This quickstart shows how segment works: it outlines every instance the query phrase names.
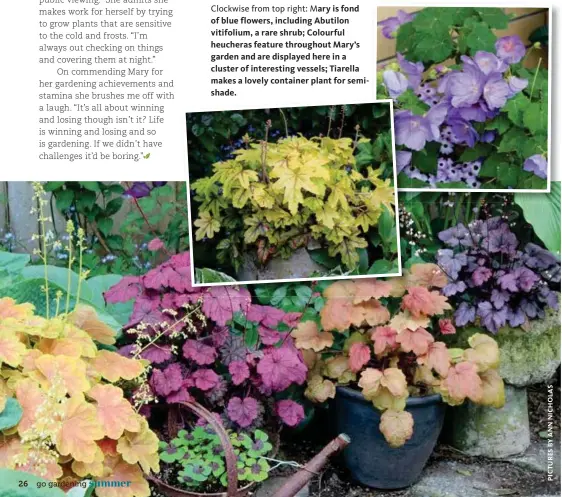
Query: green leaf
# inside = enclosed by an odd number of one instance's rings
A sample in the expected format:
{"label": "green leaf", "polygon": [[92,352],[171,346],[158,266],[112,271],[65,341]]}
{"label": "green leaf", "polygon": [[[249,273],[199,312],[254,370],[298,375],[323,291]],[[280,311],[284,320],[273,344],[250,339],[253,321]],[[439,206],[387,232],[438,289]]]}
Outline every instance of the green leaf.
{"label": "green leaf", "polygon": [[113,228],[113,226],[114,222],[112,218],[108,217],[103,217],[97,221],[97,225],[102,234],[106,236],[110,234]]}
{"label": "green leaf", "polygon": [[309,250],[308,252],[312,260],[317,263],[329,269],[333,269],[337,267],[340,263],[336,257],[330,256],[327,249],[322,248],[322,249]]}
{"label": "green leaf", "polygon": [[74,192],[69,189],[65,190],[61,190],[57,191],[56,195],[56,206],[59,211],[64,212],[68,210],[71,206],[74,200]]}
{"label": "green leaf", "polygon": [[513,127],[503,135],[502,140],[498,148],[498,152],[502,153],[507,152],[519,152],[521,148],[522,144],[524,144],[527,138],[526,134],[522,129]]}
{"label": "green leaf", "polygon": [[65,497],[66,494],[58,488],[52,487],[52,483],[44,479],[38,477],[30,473],[1,468],[0,473],[1,488],[0,495],[3,497]]}
{"label": "green leaf", "polygon": [[108,202],[104,210],[106,216],[112,216],[118,212],[121,208],[123,204],[123,199],[122,197],[118,197],[113,199]]}
{"label": "green leaf", "polygon": [[561,205],[560,201],[561,193],[561,182],[551,182],[551,189],[550,193],[539,194],[525,193],[516,193],[514,196],[515,203],[521,207],[526,221],[532,226],[534,231],[544,244],[547,249],[557,254],[560,254],[561,246],[561,221],[560,217]]}
{"label": "green leaf", "polygon": [[466,44],[469,49],[471,55],[474,55],[478,51],[495,52],[495,47],[496,37],[486,23],[483,22],[474,24],[470,33],[466,38]]}
{"label": "green leaf", "polygon": [[98,192],[100,191],[100,187],[99,182],[93,181],[91,182],[80,182],[80,185],[84,188],[90,191],[94,192]]}
{"label": "green leaf", "polygon": [[487,23],[491,28],[498,29],[507,29],[510,20],[510,16],[505,13],[503,9],[499,8],[477,8],[476,11],[480,16],[483,22]]}
{"label": "green leaf", "polygon": [[310,286],[304,285],[298,285],[295,289],[296,294],[303,303],[304,301],[304,306],[309,301],[312,295],[312,290]]}
{"label": "green leaf", "polygon": [[464,150],[460,157],[460,162],[470,162],[478,159],[481,157],[487,157],[492,149],[492,147],[490,144],[478,143],[472,148],[468,148]]}
{"label": "green leaf", "polygon": [[420,100],[418,96],[410,89],[408,89],[398,97],[397,102],[400,108],[407,110],[409,110],[414,114],[419,115],[423,115],[429,110],[429,106]]}
{"label": "green leaf", "polygon": [[498,167],[498,179],[501,186],[507,188],[513,188],[517,186],[521,169],[520,167],[515,165],[509,164],[503,164]]}
{"label": "green leaf", "polygon": [[547,133],[548,117],[548,112],[547,108],[543,106],[541,102],[534,102],[529,104],[523,112],[523,124],[534,134],[543,133]]}
{"label": "green leaf", "polygon": [[367,274],[387,274],[395,272],[395,265],[390,261],[383,259],[381,259],[372,264],[370,268],[368,269]]}
{"label": "green leaf", "polygon": [[83,191],[78,194],[76,201],[76,206],[78,211],[82,212],[87,211],[93,208],[96,202],[96,194],[91,191]]}
{"label": "green leaf", "polygon": [[498,178],[500,174],[500,170],[504,167],[509,166],[509,156],[506,154],[493,154],[485,159],[480,170],[479,175],[481,177]]}
{"label": "green leaf", "polygon": [[501,135],[505,133],[511,126],[510,121],[505,115],[501,114],[490,121],[486,123],[485,130],[496,130]]}
{"label": "green leaf", "polygon": [[510,121],[520,127],[524,125],[523,120],[523,114],[524,112],[530,104],[530,100],[522,93],[518,93],[516,96],[508,100],[502,110],[506,112],[508,117]]}
{"label": "green leaf", "polygon": [[260,285],[254,287],[254,291],[260,303],[264,305],[268,305],[271,303],[271,299],[276,289],[274,285]]}
{"label": "green leaf", "polygon": [[0,431],[8,429],[13,427],[17,425],[21,419],[23,414],[23,410],[21,406],[17,400],[13,398],[8,398],[5,405],[4,410],[0,414]]}
{"label": "green leaf", "polygon": [[359,249],[357,249],[357,250],[359,257],[359,262],[357,270],[360,275],[367,273],[367,272],[369,268],[369,258],[367,249],[363,248]]}
{"label": "green leaf", "polygon": [[258,326],[252,325],[245,330],[244,340],[245,344],[248,348],[253,349],[257,344],[259,336],[259,335],[257,327]]}
{"label": "green leaf", "polygon": [[231,120],[237,124],[239,127],[244,126],[247,124],[247,120],[240,114],[239,113],[235,113],[230,116]]}
{"label": "green leaf", "polygon": [[288,286],[289,285],[284,284],[276,289],[272,294],[270,303],[272,306],[276,306],[280,304],[283,299],[287,296]]}
{"label": "green leaf", "polygon": [[212,269],[206,268],[195,268],[195,278],[198,283],[205,283],[228,282],[236,282],[236,280],[230,276],[226,274]]}
{"label": "green leaf", "polygon": [[417,152],[413,152],[412,157],[412,165],[416,166],[421,172],[435,174],[437,171],[437,163],[439,154],[440,144],[435,142],[429,142],[425,148]]}
{"label": "green leaf", "polygon": [[51,192],[59,189],[65,185],[64,181],[57,182],[53,181],[49,181],[51,182],[46,182],[43,186],[45,191],[47,192]]}
{"label": "green leaf", "polygon": [[194,124],[191,129],[191,130],[196,137],[200,137],[205,131],[205,127],[200,125],[201,124]]}
{"label": "green leaf", "polygon": [[396,238],[395,222],[394,218],[386,208],[379,218],[378,232],[384,244],[388,244],[391,240]]}
{"label": "green leaf", "polygon": [[22,269],[29,263],[31,258],[28,254],[18,254],[7,252],[0,251],[0,272],[4,271],[9,272],[18,272]]}
{"label": "green leaf", "polygon": [[405,23],[400,26],[397,32],[396,39],[396,48],[397,52],[404,54],[413,50],[413,42],[415,30],[412,23]]}

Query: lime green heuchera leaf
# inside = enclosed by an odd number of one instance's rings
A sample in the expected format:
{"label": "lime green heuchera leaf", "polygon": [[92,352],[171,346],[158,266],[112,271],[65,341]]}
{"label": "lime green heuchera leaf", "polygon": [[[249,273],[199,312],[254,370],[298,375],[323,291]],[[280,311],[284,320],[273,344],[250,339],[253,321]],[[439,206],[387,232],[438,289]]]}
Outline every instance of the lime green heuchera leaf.
{"label": "lime green heuchera leaf", "polygon": [[196,240],[201,240],[205,238],[213,238],[215,233],[219,232],[221,226],[218,220],[213,218],[209,212],[203,211],[199,214],[200,217],[193,223],[198,228],[196,232]]}

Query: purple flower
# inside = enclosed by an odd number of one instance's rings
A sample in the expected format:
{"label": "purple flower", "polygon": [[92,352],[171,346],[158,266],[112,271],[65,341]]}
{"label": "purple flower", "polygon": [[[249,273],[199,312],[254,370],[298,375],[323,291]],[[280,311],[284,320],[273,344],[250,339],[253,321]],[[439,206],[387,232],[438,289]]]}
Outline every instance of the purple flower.
{"label": "purple flower", "polygon": [[487,131],[483,133],[480,137],[480,142],[486,143],[490,143],[494,141],[496,136],[496,135],[495,131],[491,130],[492,131]]}
{"label": "purple flower", "polygon": [[409,87],[414,90],[417,90],[421,83],[422,77],[424,70],[424,66],[422,62],[411,62],[406,59],[402,54],[398,53],[397,58],[401,71],[405,74],[407,78],[409,83]]}
{"label": "purple flower", "polygon": [[449,120],[448,123],[451,127],[454,135],[459,143],[465,143],[470,147],[474,147],[475,143],[479,139],[479,135],[469,122],[461,119],[456,119],[452,120]]}
{"label": "purple flower", "polygon": [[476,315],[476,308],[472,306],[469,306],[466,302],[462,302],[457,309],[454,314],[455,318],[455,325],[458,327],[462,327],[469,323],[474,322]]}
{"label": "purple flower", "polygon": [[412,114],[410,111],[397,111],[395,118],[395,132],[396,144],[406,146],[412,150],[420,151],[424,148],[427,141],[433,140],[433,135],[430,122],[426,117]]}
{"label": "purple flower", "polygon": [[525,160],[523,167],[524,170],[533,173],[540,178],[545,179],[547,178],[547,174],[548,166],[547,160],[540,154],[535,154]]}
{"label": "purple flower", "polygon": [[518,63],[524,56],[526,52],[525,47],[519,36],[515,35],[503,37],[497,40],[495,45],[497,56],[501,59],[510,64]]}
{"label": "purple flower", "polygon": [[450,75],[448,79],[447,88],[453,107],[466,107],[477,103],[481,97],[484,86],[485,80],[483,73],[477,67],[469,65],[465,65],[462,71],[455,72]]}
{"label": "purple flower", "polygon": [[505,325],[507,320],[507,309],[506,307],[496,310],[490,302],[479,302],[477,314],[481,319],[481,323],[489,332],[496,333],[499,329],[499,328]]}
{"label": "purple flower", "polygon": [[383,73],[383,80],[386,87],[389,93],[390,97],[394,99],[398,97],[408,89],[408,81],[406,77],[402,74],[395,71],[388,70]]}
{"label": "purple flower", "polygon": [[515,76],[510,76],[507,81],[510,91],[509,99],[510,98],[520,92],[528,86],[528,79],[519,78]]}
{"label": "purple flower", "polygon": [[151,191],[151,187],[145,182],[133,182],[132,186],[124,192],[124,196],[139,199],[150,195]]}
{"label": "purple flower", "polygon": [[406,167],[411,163],[412,156],[412,152],[406,151],[397,151],[396,154],[396,159],[397,171],[395,172],[399,173]]}
{"label": "purple flower", "polygon": [[384,20],[378,22],[378,26],[382,26],[382,32],[383,36],[389,39],[392,39],[394,34],[401,25],[410,22],[415,18],[415,14],[409,14],[402,10],[398,10],[396,17],[390,17]]}
{"label": "purple flower", "polygon": [[490,109],[499,109],[505,104],[510,93],[509,87],[506,81],[504,80],[502,75],[498,73],[490,75],[484,86],[483,93],[484,99]]}
{"label": "purple flower", "polygon": [[[483,51],[477,51],[473,58],[473,62],[485,75],[489,75],[493,73],[502,73],[506,71],[508,66],[504,61],[500,59],[495,55],[491,53]],[[466,62],[465,58],[462,59]]]}

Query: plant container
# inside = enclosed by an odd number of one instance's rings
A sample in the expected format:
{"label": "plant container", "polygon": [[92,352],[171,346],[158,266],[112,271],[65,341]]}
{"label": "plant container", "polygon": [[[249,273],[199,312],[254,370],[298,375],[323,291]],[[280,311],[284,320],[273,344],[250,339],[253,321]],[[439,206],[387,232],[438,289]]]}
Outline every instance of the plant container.
{"label": "plant container", "polygon": [[412,414],[414,421],[414,434],[401,448],[393,448],[389,446],[379,428],[381,413],[358,391],[345,387],[338,387],[334,403],[336,422],[338,431],[345,433],[351,438],[351,443],[343,452],[344,461],[353,479],[364,485],[379,489],[398,489],[410,486],[418,479],[435,446],[443,425],[446,408],[439,395],[432,396],[407,398],[406,410]]}

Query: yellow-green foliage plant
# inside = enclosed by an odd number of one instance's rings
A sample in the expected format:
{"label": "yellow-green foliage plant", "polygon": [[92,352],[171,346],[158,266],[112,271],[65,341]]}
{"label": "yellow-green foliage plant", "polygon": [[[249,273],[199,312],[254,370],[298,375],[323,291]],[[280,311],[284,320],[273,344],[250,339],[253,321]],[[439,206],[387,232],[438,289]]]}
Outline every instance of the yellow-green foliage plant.
{"label": "yellow-green foliage plant", "polygon": [[253,143],[245,136],[246,147],[234,152],[235,158],[213,164],[213,176],[199,179],[191,185],[195,200],[200,204],[198,218],[194,221],[196,241],[220,235],[224,237],[219,244],[217,257],[220,262],[234,259],[236,268],[240,263],[244,251],[255,250],[259,261],[264,264],[273,256],[288,257],[295,250],[314,240],[327,249],[331,257],[339,256],[344,266],[351,270],[357,267],[359,260],[358,250],[367,247],[366,233],[377,224],[384,211],[393,216],[394,200],[394,189],[389,179],[383,180],[379,169],[357,167],[354,152],[359,143],[369,143],[368,139],[316,137],[309,139],[302,136],[293,136],[281,139],[276,143]]}
{"label": "yellow-green foliage plant", "polygon": [[[77,302],[71,310],[59,292],[56,308],[49,311],[48,317],[37,316],[29,303],[17,303],[9,297],[0,299],[0,467],[30,473],[67,487],[85,478],[98,481],[95,492],[100,497],[146,497],[151,494],[144,474],[159,470],[158,438],[150,429],[146,420],[123,395],[137,389],[146,380],[146,362],[123,357],[110,349],[115,340],[114,331],[99,320],[93,309]],[[45,249],[46,237],[39,234],[41,250]],[[39,218],[44,230],[46,219],[40,211]],[[115,488],[114,481],[131,482]],[[84,234],[78,229],[77,236],[81,243]],[[47,282],[42,290],[49,299]]]}

